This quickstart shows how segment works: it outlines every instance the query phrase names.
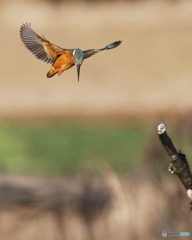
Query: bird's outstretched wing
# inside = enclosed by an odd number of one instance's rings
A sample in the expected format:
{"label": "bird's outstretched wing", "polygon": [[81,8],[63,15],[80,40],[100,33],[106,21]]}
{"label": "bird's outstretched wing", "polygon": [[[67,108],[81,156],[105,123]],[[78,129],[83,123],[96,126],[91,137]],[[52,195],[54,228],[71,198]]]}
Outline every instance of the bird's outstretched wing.
{"label": "bird's outstretched wing", "polygon": [[109,50],[115,48],[120,45],[122,41],[116,41],[112,43],[101,49],[91,49],[83,51],[84,55],[84,59],[88,58],[97,53],[104,50]]}
{"label": "bird's outstretched wing", "polygon": [[41,37],[37,34],[35,33],[31,27],[31,24],[26,23],[21,26],[20,33],[21,39],[24,44],[28,50],[34,54],[36,58],[48,63],[53,63],[59,55],[61,55],[64,51],[65,53],[65,49],[59,47],[51,43],[43,37]]}

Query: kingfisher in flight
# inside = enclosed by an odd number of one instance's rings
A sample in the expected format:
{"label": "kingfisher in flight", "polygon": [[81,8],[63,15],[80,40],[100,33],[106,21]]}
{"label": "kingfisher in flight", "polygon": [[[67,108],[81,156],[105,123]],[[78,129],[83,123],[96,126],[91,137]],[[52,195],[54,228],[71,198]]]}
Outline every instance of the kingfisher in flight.
{"label": "kingfisher in flight", "polygon": [[78,81],[79,81],[80,72],[80,68],[84,60],[101,51],[108,50],[115,48],[121,44],[121,41],[116,41],[110,44],[103,48],[99,49],[91,49],[83,51],[78,48],[74,49],[65,49],[53,44],[50,42],[43,36],[42,37],[35,33],[31,27],[31,24],[26,23],[21,26],[20,31],[20,36],[22,41],[28,50],[34,54],[36,58],[53,65],[51,67],[47,74],[47,77],[50,78],[54,76],[56,74],[60,75],[66,70],[76,65],[77,69],[77,73]]}

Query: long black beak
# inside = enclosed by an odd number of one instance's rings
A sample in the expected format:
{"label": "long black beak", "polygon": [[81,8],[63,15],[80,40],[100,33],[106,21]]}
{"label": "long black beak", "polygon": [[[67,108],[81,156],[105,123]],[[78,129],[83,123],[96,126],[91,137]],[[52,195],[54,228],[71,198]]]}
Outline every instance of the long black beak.
{"label": "long black beak", "polygon": [[77,71],[78,81],[79,83],[80,70],[81,64],[76,64],[77,68]]}

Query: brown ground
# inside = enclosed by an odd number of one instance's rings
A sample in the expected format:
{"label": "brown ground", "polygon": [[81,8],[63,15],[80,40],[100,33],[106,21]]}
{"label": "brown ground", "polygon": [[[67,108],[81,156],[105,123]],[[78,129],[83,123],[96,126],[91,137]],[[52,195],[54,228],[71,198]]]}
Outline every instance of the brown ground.
{"label": "brown ground", "polygon": [[[133,115],[165,112],[170,109],[174,112],[182,113],[191,109],[192,69],[192,3],[188,1],[178,2],[174,4],[161,2],[133,4],[125,4],[121,3],[101,5],[88,4],[51,6],[43,1],[16,1],[1,1],[0,6],[1,36],[1,48],[0,97],[0,117],[38,117],[68,115],[74,116],[81,115],[95,117],[111,114]],[[20,39],[19,34],[20,25],[26,22],[31,22],[34,29],[37,33],[42,34],[52,42],[64,48],[74,48],[78,47],[82,49],[99,48],[119,39],[124,42],[117,49],[100,53],[87,60],[83,63],[79,84],[77,80],[76,68],[72,68],[59,77],[47,79],[46,74],[50,66],[38,60],[25,48]]]}
{"label": "brown ground", "polygon": [[[146,179],[140,176],[124,179],[124,185],[113,172],[100,179],[89,179],[89,182],[83,182],[87,179],[74,178],[72,182],[68,179],[54,179],[56,180],[26,178],[10,176],[0,176],[0,239],[5,240],[80,240],[101,240],[105,239],[114,240],[135,240],[162,239],[162,232],[191,232],[191,214],[189,200],[183,187],[175,176],[168,176],[161,179],[154,177],[149,171]],[[102,200],[107,200],[107,188],[112,196],[107,205]],[[165,239],[180,239],[176,237],[168,238]],[[8,191],[10,188],[15,189],[13,192]]]}

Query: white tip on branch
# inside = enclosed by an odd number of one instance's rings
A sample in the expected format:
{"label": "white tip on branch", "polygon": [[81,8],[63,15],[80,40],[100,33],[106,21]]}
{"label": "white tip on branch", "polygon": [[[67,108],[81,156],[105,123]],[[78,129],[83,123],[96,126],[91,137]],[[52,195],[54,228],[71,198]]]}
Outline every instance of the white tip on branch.
{"label": "white tip on branch", "polygon": [[192,200],[192,190],[190,189],[188,189],[187,192],[188,197]]}
{"label": "white tip on branch", "polygon": [[158,124],[157,128],[157,132],[158,134],[162,134],[166,131],[167,127],[165,123],[162,122]]}

